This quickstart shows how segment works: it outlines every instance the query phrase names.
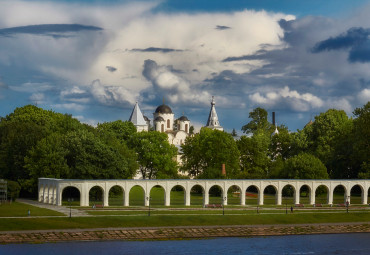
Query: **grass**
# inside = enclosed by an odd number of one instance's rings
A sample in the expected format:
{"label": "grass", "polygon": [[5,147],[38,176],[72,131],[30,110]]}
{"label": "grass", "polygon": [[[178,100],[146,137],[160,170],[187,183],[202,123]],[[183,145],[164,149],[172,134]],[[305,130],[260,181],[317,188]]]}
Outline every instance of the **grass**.
{"label": "grass", "polygon": [[171,226],[197,226],[220,225],[246,225],[269,224],[293,224],[316,223],[356,222],[368,222],[370,218],[370,213],[360,213],[355,212],[351,213],[324,213],[318,214],[314,213],[302,214],[276,214],[242,215],[169,215],[139,216],[128,216],[92,217],[58,218],[23,218],[17,219],[13,218],[9,219],[4,218],[0,220],[0,231],[19,230],[65,229],[84,228],[130,227],[148,227]]}
{"label": "grass", "polygon": [[21,203],[15,202],[3,204],[0,205],[0,217],[21,217],[28,216],[28,210],[30,210],[30,216],[64,216],[64,214],[54,211],[47,209],[37,207]]}

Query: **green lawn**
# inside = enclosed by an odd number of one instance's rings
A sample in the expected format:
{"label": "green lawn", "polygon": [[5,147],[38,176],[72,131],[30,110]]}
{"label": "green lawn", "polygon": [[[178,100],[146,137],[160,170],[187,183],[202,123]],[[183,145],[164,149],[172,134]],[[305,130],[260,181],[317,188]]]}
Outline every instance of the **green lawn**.
{"label": "green lawn", "polygon": [[37,207],[21,203],[15,202],[10,203],[12,204],[5,203],[7,204],[1,204],[0,207],[0,217],[21,217],[28,216],[28,210],[30,210],[30,215],[33,216],[64,216],[64,214],[47,209]]}
{"label": "green lawn", "polygon": [[0,219],[0,231],[19,230],[54,229],[93,228],[122,227],[145,227],[168,226],[196,226],[219,225],[240,225],[263,224],[294,224],[317,223],[352,222],[368,222],[370,218],[370,213],[346,213],[342,213],[302,214],[270,214],[248,215],[168,215],[140,216],[123,216],[94,217],[56,218],[42,218]]}

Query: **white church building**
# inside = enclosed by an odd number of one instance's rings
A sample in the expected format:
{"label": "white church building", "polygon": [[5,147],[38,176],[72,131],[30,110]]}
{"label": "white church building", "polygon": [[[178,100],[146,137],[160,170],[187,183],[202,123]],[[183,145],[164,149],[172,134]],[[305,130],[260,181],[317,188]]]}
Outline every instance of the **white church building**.
{"label": "white church building", "polygon": [[[191,121],[184,115],[176,119],[174,114],[171,108],[167,104],[163,104],[158,106],[153,114],[153,126],[154,130],[167,134],[169,143],[174,145],[178,147],[185,142],[186,136],[187,138],[190,134]],[[143,115],[137,102],[136,103],[129,119],[136,127],[138,132],[150,130],[150,122],[149,118]],[[212,97],[211,106],[206,126],[208,128],[215,129],[223,131],[223,127],[220,125],[216,111],[214,97]]]}

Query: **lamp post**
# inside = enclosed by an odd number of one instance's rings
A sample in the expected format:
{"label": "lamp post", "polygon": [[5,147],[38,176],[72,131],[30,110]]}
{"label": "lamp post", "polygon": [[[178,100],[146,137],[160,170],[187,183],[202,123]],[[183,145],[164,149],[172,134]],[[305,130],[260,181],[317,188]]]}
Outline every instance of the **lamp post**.
{"label": "lamp post", "polygon": [[71,219],[71,205],[73,201],[73,198],[68,198],[69,205],[70,209],[70,213],[69,216]]}
{"label": "lamp post", "polygon": [[225,210],[224,212],[225,204],[227,197],[226,196],[222,199],[224,200],[223,203],[223,215],[225,215]]}

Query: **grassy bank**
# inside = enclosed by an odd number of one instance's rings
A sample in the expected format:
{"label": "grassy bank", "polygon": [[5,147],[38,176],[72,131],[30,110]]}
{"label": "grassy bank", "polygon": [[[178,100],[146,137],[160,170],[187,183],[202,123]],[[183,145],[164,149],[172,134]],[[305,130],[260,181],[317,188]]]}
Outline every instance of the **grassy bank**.
{"label": "grassy bank", "polygon": [[172,226],[199,226],[222,225],[244,225],[267,224],[294,224],[317,223],[361,222],[368,222],[370,218],[370,213],[366,212],[358,212],[344,213],[318,213],[296,214],[270,214],[248,215],[166,215],[138,216],[115,216],[93,217],[57,218],[23,218],[17,219],[13,218],[9,219],[0,219],[0,231],[19,230],[61,229],[88,228],[128,227],[149,227]]}
{"label": "grassy bank", "polygon": [[64,216],[64,214],[54,211],[47,209],[37,207],[21,203],[15,202],[10,203],[0,204],[0,217],[21,217],[28,216],[28,210],[30,210],[30,216]]}

